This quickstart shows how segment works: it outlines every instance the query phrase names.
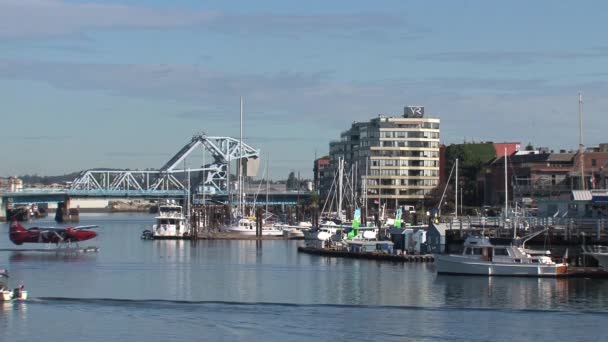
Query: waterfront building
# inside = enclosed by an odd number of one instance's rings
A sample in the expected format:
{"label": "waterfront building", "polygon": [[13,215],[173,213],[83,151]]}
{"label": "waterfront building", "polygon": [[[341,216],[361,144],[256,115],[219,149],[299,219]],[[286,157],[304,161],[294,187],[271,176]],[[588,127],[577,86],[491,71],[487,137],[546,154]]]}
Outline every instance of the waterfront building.
{"label": "waterfront building", "polygon": [[[329,189],[337,171],[339,159],[345,159],[345,172],[350,175],[350,182],[355,193],[359,194],[360,203],[373,209],[386,205],[387,209],[405,205],[413,205],[417,207],[427,194],[438,186],[440,171],[440,119],[424,117],[424,107],[416,106],[404,107],[404,113],[400,116],[390,116],[382,115],[365,122],[354,122],[349,129],[341,133],[340,139],[330,142],[329,165],[326,169],[331,176],[321,180],[320,189]],[[323,190],[321,196],[328,195]]]}
{"label": "waterfront building", "polygon": [[[509,199],[521,202],[523,198],[545,199],[566,199],[570,197],[573,190],[595,190],[608,188],[608,180],[605,175],[608,168],[608,144],[602,144],[598,147],[587,148],[582,156],[577,152],[567,152],[563,149],[557,153],[545,151],[528,151],[527,155],[518,152],[508,156],[508,168],[507,172],[509,191]],[[484,178],[485,196],[484,203],[497,205],[504,203],[504,157],[499,157],[489,164]],[[583,160],[584,186],[582,182],[581,171],[581,159]]]}
{"label": "waterfront building", "polygon": [[322,184],[325,185],[329,182],[325,181],[320,181],[327,178],[332,176],[328,172],[330,165],[330,156],[325,156],[320,158],[319,158],[314,161],[313,171],[314,177],[314,191],[321,193],[327,193],[330,189],[321,189],[320,187]]}

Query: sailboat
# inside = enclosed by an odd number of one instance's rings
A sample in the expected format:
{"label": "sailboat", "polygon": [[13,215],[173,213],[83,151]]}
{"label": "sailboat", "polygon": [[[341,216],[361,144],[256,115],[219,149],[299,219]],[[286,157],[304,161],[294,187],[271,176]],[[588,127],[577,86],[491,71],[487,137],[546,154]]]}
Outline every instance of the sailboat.
{"label": "sailboat", "polygon": [[[238,180],[238,198],[236,216],[236,222],[227,227],[229,232],[236,233],[243,235],[256,235],[257,222],[255,217],[245,215],[245,211],[244,194],[243,190],[244,186],[244,180],[242,168],[243,142],[243,100],[241,96],[240,103],[240,152],[238,173],[239,171]],[[262,225],[262,236],[279,236],[283,235],[283,231],[278,227],[272,226],[270,227]]]}

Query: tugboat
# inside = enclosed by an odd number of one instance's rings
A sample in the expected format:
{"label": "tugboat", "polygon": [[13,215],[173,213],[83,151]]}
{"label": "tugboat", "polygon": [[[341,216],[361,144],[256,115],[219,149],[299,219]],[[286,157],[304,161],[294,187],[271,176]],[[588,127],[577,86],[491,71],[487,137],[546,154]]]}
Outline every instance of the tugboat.
{"label": "tugboat", "polygon": [[23,285],[23,284],[19,287],[12,290],[8,287],[8,283],[9,275],[7,269],[0,269],[0,301],[23,300],[27,299],[28,294]]}

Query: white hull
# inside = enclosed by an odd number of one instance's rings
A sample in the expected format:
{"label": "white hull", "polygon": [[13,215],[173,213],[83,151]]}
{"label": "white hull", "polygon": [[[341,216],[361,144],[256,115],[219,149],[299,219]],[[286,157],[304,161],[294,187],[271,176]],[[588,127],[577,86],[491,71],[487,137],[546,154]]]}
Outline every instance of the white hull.
{"label": "white hull", "polygon": [[[176,225],[166,224],[156,224],[153,226],[153,230],[154,236],[165,237],[182,237],[184,232],[178,229]],[[184,228],[183,226],[180,228]]]}
{"label": "white hull", "polygon": [[437,272],[441,274],[484,275],[489,276],[522,276],[545,277],[553,277],[565,275],[567,270],[567,265],[563,264],[544,264],[530,263],[526,264],[504,263],[476,260],[472,260],[469,258],[456,255],[434,255]]}
{"label": "white hull", "polygon": [[593,256],[598,262],[600,266],[606,270],[608,270],[608,253],[586,253],[589,255]]}
{"label": "white hull", "polygon": [[[239,227],[232,227],[227,230],[232,233],[237,233],[243,235],[251,236],[255,236],[256,232],[255,228],[251,229]],[[265,236],[280,236],[284,235],[282,230],[274,229],[262,229],[262,235]]]}
{"label": "white hull", "polygon": [[289,238],[303,238],[305,235],[303,231],[299,229],[293,228],[283,228],[283,236]]}
{"label": "white hull", "polygon": [[0,301],[22,300],[26,300],[28,296],[28,292],[24,290],[20,291],[20,295],[18,298],[14,297],[14,292],[11,290],[4,290],[0,291]]}

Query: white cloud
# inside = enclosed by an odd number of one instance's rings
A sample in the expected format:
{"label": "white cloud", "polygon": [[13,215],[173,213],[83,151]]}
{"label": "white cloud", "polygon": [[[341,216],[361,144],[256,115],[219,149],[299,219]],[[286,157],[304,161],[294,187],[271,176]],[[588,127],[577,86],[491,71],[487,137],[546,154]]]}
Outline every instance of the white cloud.
{"label": "white cloud", "polygon": [[0,38],[36,38],[69,35],[77,35],[86,29],[135,28],[157,28],[178,27],[202,24],[208,22],[220,14],[209,11],[190,11],[167,9],[157,9],[129,6],[117,4],[89,3],[73,3],[57,0],[2,0],[0,4]]}
{"label": "white cloud", "polygon": [[[148,7],[97,2],[76,3],[59,0],[0,0],[0,39],[17,39],[32,38],[39,39],[68,36],[80,36],[89,30],[100,29],[137,29],[199,27],[212,31],[243,34],[260,32],[284,35],[291,35],[305,32],[329,30],[354,33],[379,28],[409,27],[399,15],[379,13],[329,14],[298,15],[265,13],[240,14],[198,9],[194,10],[174,8]],[[412,29],[416,33],[422,30]]]}

